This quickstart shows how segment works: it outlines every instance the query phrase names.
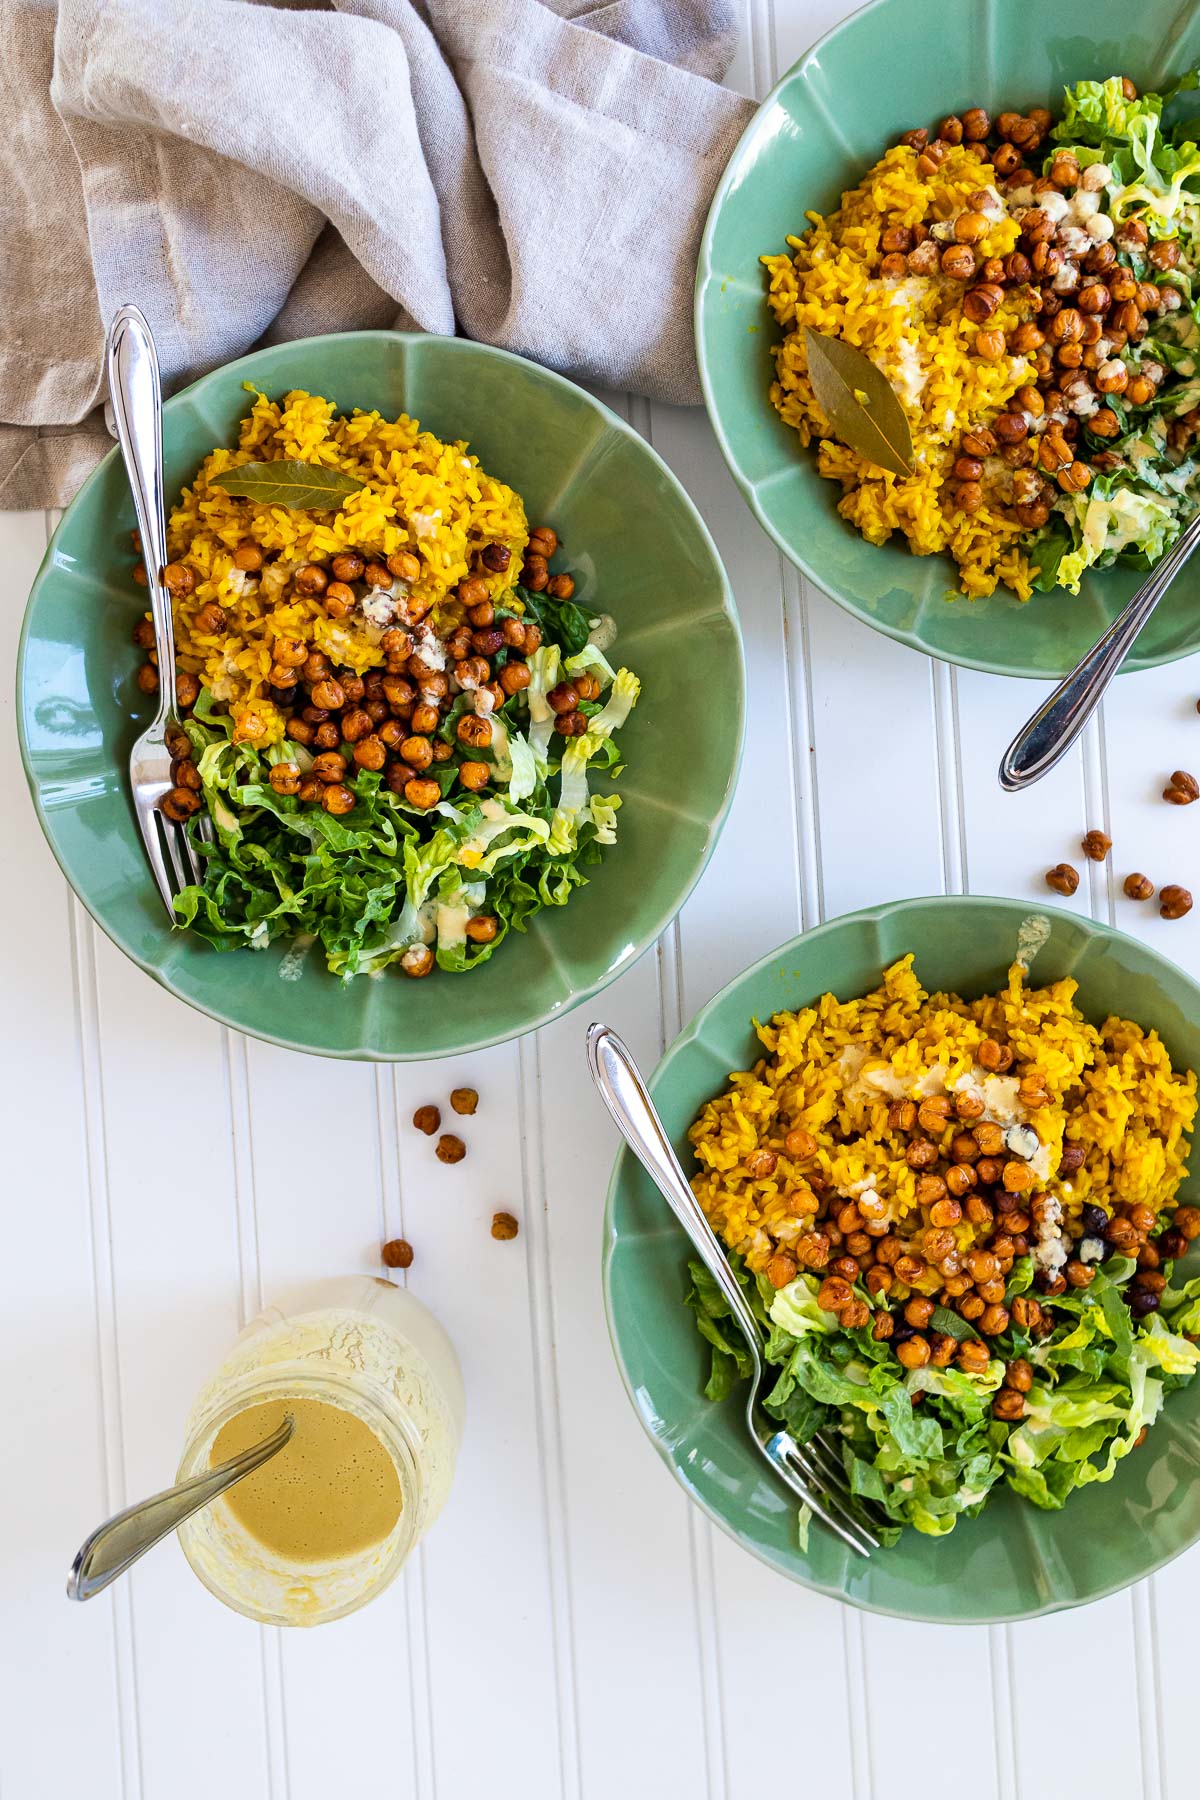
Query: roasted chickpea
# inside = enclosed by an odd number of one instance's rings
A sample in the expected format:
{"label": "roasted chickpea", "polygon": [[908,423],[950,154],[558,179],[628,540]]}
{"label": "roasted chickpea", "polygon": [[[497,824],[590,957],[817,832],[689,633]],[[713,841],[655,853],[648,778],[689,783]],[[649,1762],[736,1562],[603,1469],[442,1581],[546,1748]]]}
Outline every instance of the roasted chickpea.
{"label": "roasted chickpea", "polygon": [[368,587],[372,589],[380,589],[391,588],[393,584],[393,576],[386,563],[376,560],[368,560],[364,569],[364,579]]}
{"label": "roasted chickpea", "polygon": [[896,1356],[903,1366],[915,1369],[927,1365],[931,1357],[931,1348],[927,1339],[919,1333],[915,1333],[912,1337],[905,1339],[896,1345]]}
{"label": "roasted chickpea", "polygon": [[340,783],[335,782],[324,787],[321,797],[321,805],[326,812],[335,816],[341,816],[352,811],[356,803],[356,797],[350,788]]}
{"label": "roasted chickpea", "polygon": [[942,273],[953,280],[969,281],[975,273],[977,264],[975,252],[966,243],[957,243],[948,247],[941,253],[940,266]]}
{"label": "roasted chickpea", "polygon": [[371,771],[379,771],[384,768],[387,757],[387,748],[378,736],[372,735],[354,744],[353,761],[361,768]]}
{"label": "roasted chickpea", "polygon": [[346,617],[353,611],[357,603],[353,590],[346,584],[338,582],[328,583],[322,598],[325,611],[331,618],[338,619]]}
{"label": "roasted chickpea", "polygon": [[403,792],[410,805],[419,810],[428,810],[439,803],[441,796],[441,790],[437,781],[413,777],[406,781]]}
{"label": "roasted chickpea", "polygon": [[559,547],[559,540],[555,531],[548,526],[536,526],[530,532],[527,552],[540,556],[547,561],[555,554]]}
{"label": "roasted chickpea", "polygon": [[314,759],[310,773],[315,777],[325,783],[340,782],[346,774],[347,764],[345,757],[336,751],[327,751],[317,755]]}
{"label": "roasted chickpea", "polygon": [[392,553],[387,559],[387,567],[390,574],[398,580],[411,584],[419,579],[421,572],[421,563],[419,557],[411,551],[400,550]]}
{"label": "roasted chickpea", "polygon": [[159,808],[167,818],[175,822],[182,823],[201,809],[202,801],[199,794],[189,787],[178,785],[171,788],[163,797],[159,803]]}
{"label": "roasted chickpea", "polygon": [[310,692],[313,706],[332,712],[340,710],[345,705],[345,693],[339,681],[330,676],[312,685]]}
{"label": "roasted chickpea", "polygon": [[498,923],[495,917],[487,915],[477,915],[467,921],[465,928],[466,935],[471,941],[482,944],[494,941],[498,931]]}
{"label": "roasted chickpea", "polygon": [[163,582],[173,598],[184,598],[194,591],[196,584],[195,571],[185,564],[177,562],[168,562],[163,569]]}
{"label": "roasted chickpea", "polygon": [[500,672],[499,681],[506,695],[511,696],[528,688],[532,678],[527,663],[519,662],[508,662]]}
{"label": "roasted chickpea", "polygon": [[556,733],[564,737],[580,737],[586,734],[588,721],[585,715],[577,711],[565,713],[561,713],[556,716],[554,727]]}
{"label": "roasted chickpea", "polygon": [[421,735],[410,735],[403,740],[399,748],[399,754],[415,771],[422,772],[430,766],[433,760],[431,740]]}
{"label": "roasted chickpea", "polygon": [[477,761],[463,761],[458,768],[458,779],[462,786],[469,791],[479,791],[488,785],[491,778],[491,769],[488,764]]}
{"label": "roasted chickpea", "polygon": [[338,583],[349,583],[361,578],[365,567],[364,559],[355,551],[349,550],[337,553],[331,560],[331,572]]}
{"label": "roasted chickpea", "polygon": [[209,601],[198,610],[193,620],[193,630],[202,635],[215,635],[225,628],[227,621],[227,614],[225,609],[215,601]]}
{"label": "roasted chickpea", "polygon": [[432,972],[434,965],[434,955],[427,945],[420,944],[411,946],[400,959],[401,970],[406,976],[416,979],[425,977]]}
{"label": "roasted chickpea", "polygon": [[274,763],[270,769],[269,782],[274,791],[283,795],[298,795],[302,777],[300,767],[292,761]]}
{"label": "roasted chickpea", "polygon": [[547,592],[554,598],[561,601],[571,600],[575,592],[575,580],[570,574],[563,573],[551,576],[547,584]]}
{"label": "roasted chickpea", "polygon": [[978,1179],[974,1166],[964,1162],[954,1164],[947,1170],[945,1178],[948,1190],[953,1202],[957,1204],[976,1184]]}
{"label": "roasted chickpea", "polygon": [[293,577],[294,586],[299,593],[307,597],[315,597],[324,593],[328,584],[328,577],[324,569],[314,563],[306,563],[296,570]]}
{"label": "roasted chickpea", "polygon": [[137,685],[141,691],[150,694],[157,693],[159,685],[159,677],[157,669],[152,663],[148,662],[139,667],[135,677]]}
{"label": "roasted chickpea", "polygon": [[508,546],[497,542],[486,546],[481,553],[481,561],[491,572],[502,573],[508,569],[511,559],[511,552]]}
{"label": "roasted chickpea", "polygon": [[490,745],[493,735],[493,729],[490,720],[475,713],[464,713],[457,722],[456,735],[459,742],[466,746],[474,748],[485,748]]}
{"label": "roasted chickpea", "polygon": [[233,554],[234,565],[240,570],[250,573],[256,572],[262,568],[264,560],[264,554],[261,546],[255,540],[243,540],[236,548]]}

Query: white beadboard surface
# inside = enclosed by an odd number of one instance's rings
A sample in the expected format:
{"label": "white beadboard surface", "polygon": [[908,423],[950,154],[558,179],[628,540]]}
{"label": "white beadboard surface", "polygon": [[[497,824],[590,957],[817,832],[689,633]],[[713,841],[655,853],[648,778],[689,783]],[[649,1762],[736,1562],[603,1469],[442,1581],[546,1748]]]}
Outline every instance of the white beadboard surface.
{"label": "white beadboard surface", "polygon": [[[449,1063],[378,1068],[309,1059],[241,1038],[182,1006],[138,971],[95,930],[52,863],[20,778],[9,683],[0,694],[6,781],[0,789],[0,962],[4,1233],[0,1256],[0,1352],[6,1412],[0,1497],[0,1795],[17,1800],[328,1800],[331,1795],[386,1795],[391,1800],[733,1799],[787,1787],[846,1800],[915,1800],[968,1778],[973,1800],[1184,1800],[1195,1792],[1193,1676],[1200,1552],[1107,1602],[1028,1625],[956,1630],[876,1619],[789,1585],[708,1526],[662,1469],[624,1396],[609,1349],[600,1294],[601,1207],[616,1139],[588,1086],[581,1049],[587,1015],[607,1017],[648,1064],[721,984],[798,929],[874,901],[947,890],[1046,898],[1041,874],[1099,826],[1115,839],[1113,872],[1090,865],[1072,906],[1123,926],[1200,975],[1196,919],[1171,924],[1120,896],[1119,877],[1134,867],[1200,890],[1196,821],[1158,798],[1167,771],[1200,766],[1199,669],[1189,662],[1119,681],[1081,747],[1030,796],[1000,796],[996,758],[1040,690],[934,664],[855,623],[779,558],[735,492],[703,415],[609,396],[667,459],[707,517],[729,571],[745,631],[751,709],[740,791],[712,864],[675,926],[595,1004],[522,1041]],[[469,1386],[469,1427],[449,1509],[394,1588],[357,1616],[311,1633],[261,1629],[222,1609],[192,1577],[172,1539],[105,1597],[74,1608],[62,1591],[71,1553],[92,1523],[170,1479],[190,1398],[260,1300],[301,1277],[377,1268],[380,1240],[403,1232],[417,1248],[409,1282],[454,1335]],[[759,94],[846,9],[838,0],[749,0],[732,85]],[[13,668],[21,607],[51,520],[0,514],[0,659]],[[408,1119],[459,1082],[481,1091],[466,1165],[445,1170]],[[500,1206],[521,1218],[516,1242],[494,1243],[487,1224]]]}

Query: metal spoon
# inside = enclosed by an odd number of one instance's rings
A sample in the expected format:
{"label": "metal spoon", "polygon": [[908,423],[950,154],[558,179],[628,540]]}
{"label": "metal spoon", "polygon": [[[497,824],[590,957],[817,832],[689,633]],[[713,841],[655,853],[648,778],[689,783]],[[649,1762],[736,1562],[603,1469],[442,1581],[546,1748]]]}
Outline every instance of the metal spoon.
{"label": "metal spoon", "polygon": [[290,1414],[269,1437],[218,1467],[146,1499],[104,1522],[85,1540],[73,1562],[67,1584],[68,1597],[85,1602],[112,1583],[153,1546],[191,1516],[269,1460],[289,1441],[294,1427]]}
{"label": "metal spoon", "polygon": [[999,767],[999,783],[1007,791],[1016,792],[1036,782],[1058,763],[1080,735],[1130,649],[1173,580],[1200,541],[1200,511],[1137,591],[1114,623],[1026,723],[1006,751]]}

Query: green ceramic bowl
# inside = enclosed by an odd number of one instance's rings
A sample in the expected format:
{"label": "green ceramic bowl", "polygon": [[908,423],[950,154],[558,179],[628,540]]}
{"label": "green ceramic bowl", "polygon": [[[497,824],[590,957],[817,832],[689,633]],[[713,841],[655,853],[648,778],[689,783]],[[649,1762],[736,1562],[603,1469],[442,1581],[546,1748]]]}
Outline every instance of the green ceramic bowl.
{"label": "green ceramic bowl", "polygon": [[[708,1354],[685,1304],[687,1242],[663,1200],[630,1153],[623,1150],[611,1179],[605,1229],[605,1294],[612,1340],[630,1398],[665,1463],[713,1521],[764,1562],[802,1584],[874,1612],[953,1624],[1031,1617],[1099,1598],[1155,1570],[1200,1539],[1200,1382],[1171,1396],[1141,1451],[1121,1463],[1113,1481],[1080,1490],[1059,1513],[1042,1512],[1005,1490],[940,1541],[906,1530],[897,1546],[864,1561],[815,1524],[805,1553],[798,1548],[795,1499],[771,1474],[746,1434],[741,1393],[720,1404],[703,1398]],[[761,1050],[750,1022],[808,1003],[827,989],[848,998],[876,987],[883,966],[912,950],[923,985],[975,997],[1000,985],[1030,905],[1009,899],[941,897],[909,900],[840,918],[785,945],[737,978],[710,1002],[671,1048],[652,1078],[653,1096],[687,1171],[694,1167],[685,1133],[704,1101],[723,1089],[729,1071],[750,1067]],[[1073,915],[1046,908],[1052,934],[1033,966],[1037,982],[1072,975],[1080,984],[1078,1004],[1095,1023],[1112,1011],[1158,1029],[1176,1065],[1200,1068],[1200,986],[1138,941]],[[1194,1203],[1200,1185],[1195,1175],[1182,1190]]]}
{"label": "green ceramic bowl", "polygon": [[[620,840],[565,909],[550,909],[470,977],[360,979],[345,987],[311,957],[299,982],[279,979],[282,944],[261,953],[220,953],[169,926],[148,872],[128,792],[128,751],[147,714],[129,633],[145,602],[130,576],[132,504],[116,450],[87,481],[57,530],[31,593],[18,659],[18,720],[26,769],[44,831],[69,881],[102,928],[133,960],[179,997],[237,1029],[296,1048],[347,1058],[407,1059],[461,1052],[523,1033],[599,990],[646,949],[686,899],[716,841],[736,780],[743,728],[744,674],[739,632],[724,571],[702,519],[666,465],[627,424],[568,380],[516,357],[469,341],[368,331],[276,346],[215,371],[165,404],[164,437],[168,503],[213,445],[234,442],[249,380],[274,396],[296,387],[330,396],[342,409],[377,407],[389,417],[406,410],[442,438],[468,440],[486,468],[523,494],[530,518],[551,521],[569,547],[581,598],[616,617],[621,657],[643,677],[643,696],[621,738],[626,760]],[[682,734],[672,716],[681,648],[696,689],[706,695],[706,730]]]}
{"label": "green ceramic bowl", "polygon": [[[1122,72],[1151,88],[1200,61],[1200,10],[1179,8],[1176,0],[1149,0],[1134,14],[1126,0],[1065,0],[1038,15],[1020,0],[877,0],[824,37],[781,81],[752,119],[717,189],[702,242],[696,294],[696,333],[701,375],[709,414],[727,462],[758,520],[786,555],[839,604],[877,630],[946,661],[1001,674],[1058,678],[1070,670],[1122,608],[1143,577],[1123,568],[1085,576],[1080,595],[1037,595],[1025,605],[1002,591],[984,600],[946,602],[957,576],[949,557],[915,558],[895,540],[883,549],[869,545],[835,511],[840,488],[818,476],[814,458],[770,406],[771,346],[779,337],[765,303],[761,254],[785,250],[785,236],[804,230],[806,210],[830,211],[902,131],[979,103],[994,112],[1006,107],[1059,106],[1065,83]],[[1178,658],[1200,648],[1200,575],[1185,570],[1144,631],[1124,668],[1141,669]]]}

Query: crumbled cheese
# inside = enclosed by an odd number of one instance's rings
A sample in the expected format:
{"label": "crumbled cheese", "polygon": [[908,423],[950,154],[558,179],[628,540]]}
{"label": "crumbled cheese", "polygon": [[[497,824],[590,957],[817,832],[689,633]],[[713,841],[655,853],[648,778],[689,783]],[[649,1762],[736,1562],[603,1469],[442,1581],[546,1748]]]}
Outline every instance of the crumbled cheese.
{"label": "crumbled cheese", "polygon": [[1081,260],[1094,245],[1094,240],[1088,231],[1077,225],[1065,224],[1060,227],[1057,241],[1065,257]]}
{"label": "crumbled cheese", "polygon": [[1069,1250],[1061,1230],[1062,1209],[1058,1199],[1048,1195],[1043,1197],[1032,1254],[1035,1265],[1054,1279],[1068,1259]]}
{"label": "crumbled cheese", "polygon": [[1066,196],[1057,190],[1043,192],[1038,198],[1038,206],[1056,224],[1066,218],[1073,205],[1067,200]]}
{"label": "crumbled cheese", "polygon": [[1006,1125],[1023,1120],[1025,1115],[1017,1096],[1020,1084],[1018,1077],[990,1074],[980,1070],[982,1077],[981,1086],[985,1104],[985,1116],[989,1121]]}
{"label": "crumbled cheese", "polygon": [[1015,1156],[1027,1161],[1031,1160],[1042,1146],[1040,1138],[1032,1126],[1024,1123],[1018,1123],[1009,1127],[1005,1133],[1005,1146]]}
{"label": "crumbled cheese", "polygon": [[272,601],[278,599],[298,565],[280,559],[275,562],[266,565],[262,571],[261,582],[261,590],[265,598]]}
{"label": "crumbled cheese", "polygon": [[1097,1263],[1104,1260],[1107,1250],[1106,1243],[1101,1237],[1087,1236],[1082,1239],[1078,1248],[1079,1259],[1085,1263]]}
{"label": "crumbled cheese", "polygon": [[415,653],[431,670],[440,671],[445,669],[447,661],[446,646],[426,622],[421,621],[414,628]]}
{"label": "crumbled cheese", "polygon": [[1078,286],[1080,279],[1078,265],[1070,261],[1064,261],[1053,280],[1053,288],[1056,294],[1066,294],[1074,292]]}
{"label": "crumbled cheese", "polygon": [[474,710],[477,715],[486,717],[494,711],[495,703],[494,696],[486,687],[480,686],[474,690],[473,697]]}
{"label": "crumbled cheese", "polygon": [[414,511],[409,517],[409,522],[419,538],[435,537],[442,517],[441,509],[433,509],[428,512]]}
{"label": "crumbled cheese", "polygon": [[893,383],[902,400],[915,405],[925,387],[928,377],[927,370],[923,367],[916,343],[913,339],[905,337],[900,341],[894,361],[896,373]]}
{"label": "crumbled cheese", "polygon": [[360,603],[363,614],[370,624],[382,629],[391,625],[396,615],[398,603],[398,598],[392,589],[380,588],[371,590],[364,595]]}

